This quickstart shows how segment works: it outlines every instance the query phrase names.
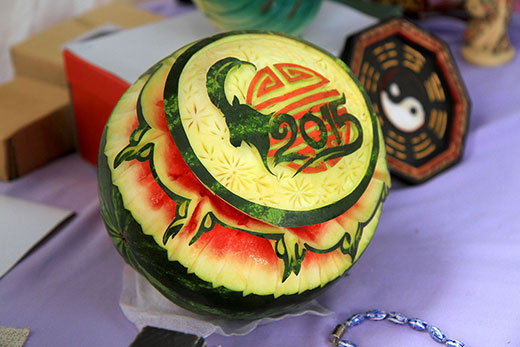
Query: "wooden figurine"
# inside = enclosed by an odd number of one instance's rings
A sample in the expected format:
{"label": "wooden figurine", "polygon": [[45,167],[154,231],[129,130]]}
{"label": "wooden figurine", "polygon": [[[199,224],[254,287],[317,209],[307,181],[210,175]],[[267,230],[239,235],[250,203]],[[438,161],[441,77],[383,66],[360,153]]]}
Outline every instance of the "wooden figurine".
{"label": "wooden figurine", "polygon": [[510,42],[507,31],[513,7],[513,0],[466,0],[466,7],[472,18],[469,23],[465,33],[465,43],[462,49],[462,55],[468,62],[479,65],[488,66],[494,66],[501,65],[509,61],[513,58],[515,51]]}

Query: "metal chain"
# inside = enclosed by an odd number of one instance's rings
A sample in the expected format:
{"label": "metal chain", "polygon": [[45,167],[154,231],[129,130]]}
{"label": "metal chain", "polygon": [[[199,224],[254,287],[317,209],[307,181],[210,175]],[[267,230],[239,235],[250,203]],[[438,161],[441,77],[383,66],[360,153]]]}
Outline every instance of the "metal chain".
{"label": "metal chain", "polygon": [[334,347],[357,347],[357,345],[351,341],[342,339],[343,335],[351,328],[360,324],[366,320],[377,321],[381,321],[386,320],[394,324],[401,325],[407,325],[416,331],[425,332],[427,331],[432,339],[437,342],[443,344],[447,347],[469,347],[457,340],[447,338],[445,334],[438,328],[422,320],[415,318],[408,318],[404,315],[398,312],[387,312],[379,310],[373,310],[365,313],[358,313],[353,315],[343,323],[336,326],[330,337],[330,341]]}

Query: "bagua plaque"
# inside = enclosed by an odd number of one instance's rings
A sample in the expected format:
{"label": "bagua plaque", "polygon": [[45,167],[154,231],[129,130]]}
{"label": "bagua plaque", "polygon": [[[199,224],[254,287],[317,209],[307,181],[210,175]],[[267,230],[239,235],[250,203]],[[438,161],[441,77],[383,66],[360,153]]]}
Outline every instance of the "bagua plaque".
{"label": "bagua plaque", "polygon": [[355,34],[348,38],[341,57],[357,76],[371,99],[383,130],[389,168],[394,175],[412,184],[422,183],[455,164],[461,159],[468,123],[470,108],[470,101],[458,70],[446,43],[408,21],[401,18],[393,18]]}

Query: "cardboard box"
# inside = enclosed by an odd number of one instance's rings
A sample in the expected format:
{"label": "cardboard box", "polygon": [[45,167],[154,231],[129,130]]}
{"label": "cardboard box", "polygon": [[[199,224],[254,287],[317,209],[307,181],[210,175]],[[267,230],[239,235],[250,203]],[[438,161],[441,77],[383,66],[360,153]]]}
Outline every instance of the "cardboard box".
{"label": "cardboard box", "polygon": [[73,149],[75,128],[70,110],[70,101],[63,66],[62,52],[64,44],[71,41],[100,26],[107,24],[120,28],[129,28],[157,21],[162,17],[128,4],[116,3],[94,10],[50,28],[33,36],[24,42],[11,47],[11,54],[17,78],[13,81],[0,87],[0,168],[0,179],[8,180],[22,175]]}
{"label": "cardboard box", "polygon": [[97,165],[98,147],[105,123],[120,97],[126,90],[141,74],[158,61],[184,45],[217,32],[199,11],[193,11],[188,14],[135,28],[118,32],[92,40],[73,42],[65,46],[63,54],[65,69],[73,105],[78,150],[81,156],[93,165]]}
{"label": "cardboard box", "polygon": [[11,47],[11,55],[16,75],[33,78],[66,87],[66,81],[63,70],[62,50],[64,44],[101,25],[108,23],[115,25],[121,28],[130,28],[159,20],[161,17],[131,5],[122,3],[114,3],[91,11],[73,19],[64,22],[39,33],[20,43]]}
{"label": "cardboard box", "polygon": [[76,144],[78,151],[83,158],[93,165],[97,165],[98,148],[104,126],[112,110],[121,96],[129,86],[129,83],[104,70],[97,67],[65,50],[64,57],[66,64],[67,77],[69,81],[70,94],[73,102],[73,109],[75,124]]}
{"label": "cardboard box", "polygon": [[[152,65],[184,45],[217,33],[217,29],[208,21],[200,11],[196,10],[154,23],[116,33],[85,42],[76,42],[66,45],[64,52],[65,68],[70,87],[77,130],[77,136],[80,154],[89,162],[96,165],[98,148],[103,128],[113,108],[127,87]],[[377,22],[375,18],[356,11],[346,6],[330,1],[325,1],[318,15],[304,33],[303,38],[315,43],[336,55],[340,54],[347,35]],[[329,33],[339,33],[334,36]]]}
{"label": "cardboard box", "polygon": [[0,86],[0,148],[0,179],[9,180],[24,174],[73,149],[73,134],[70,130],[71,124],[69,98],[66,88],[59,87],[48,83],[23,77],[18,77],[13,80]]}

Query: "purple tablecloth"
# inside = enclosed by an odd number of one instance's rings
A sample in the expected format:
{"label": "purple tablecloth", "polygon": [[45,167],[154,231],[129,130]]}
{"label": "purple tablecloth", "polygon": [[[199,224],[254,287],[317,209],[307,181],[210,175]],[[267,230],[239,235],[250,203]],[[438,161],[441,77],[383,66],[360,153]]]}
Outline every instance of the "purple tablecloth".
{"label": "purple tablecloth", "polygon": [[[262,326],[246,336],[225,337],[214,335],[207,337],[208,346],[328,346],[327,337],[336,324],[353,313],[374,308],[400,311],[405,314],[419,317],[438,326],[450,337],[458,338],[471,346],[520,346],[520,182],[517,176],[520,168],[520,54],[506,66],[489,69],[472,66],[461,60],[459,52],[464,24],[450,19],[435,19],[422,24],[450,43],[473,103],[465,154],[461,163],[423,185],[412,187],[401,184],[396,180],[384,207],[379,227],[370,246],[347,276],[319,298],[319,302],[336,313],[327,317],[301,316]],[[128,346],[138,331],[124,316],[119,306],[122,278],[123,261],[112,245],[102,223],[97,198],[96,171],[74,154],[60,159],[29,175],[9,183],[0,183],[0,193],[75,210],[78,215],[40,246],[0,280],[0,325],[31,328],[31,334],[25,346]],[[348,337],[360,346],[437,346],[426,334],[384,322],[369,322],[352,330]],[[520,17],[516,14],[510,29],[513,43],[520,51]]]}

